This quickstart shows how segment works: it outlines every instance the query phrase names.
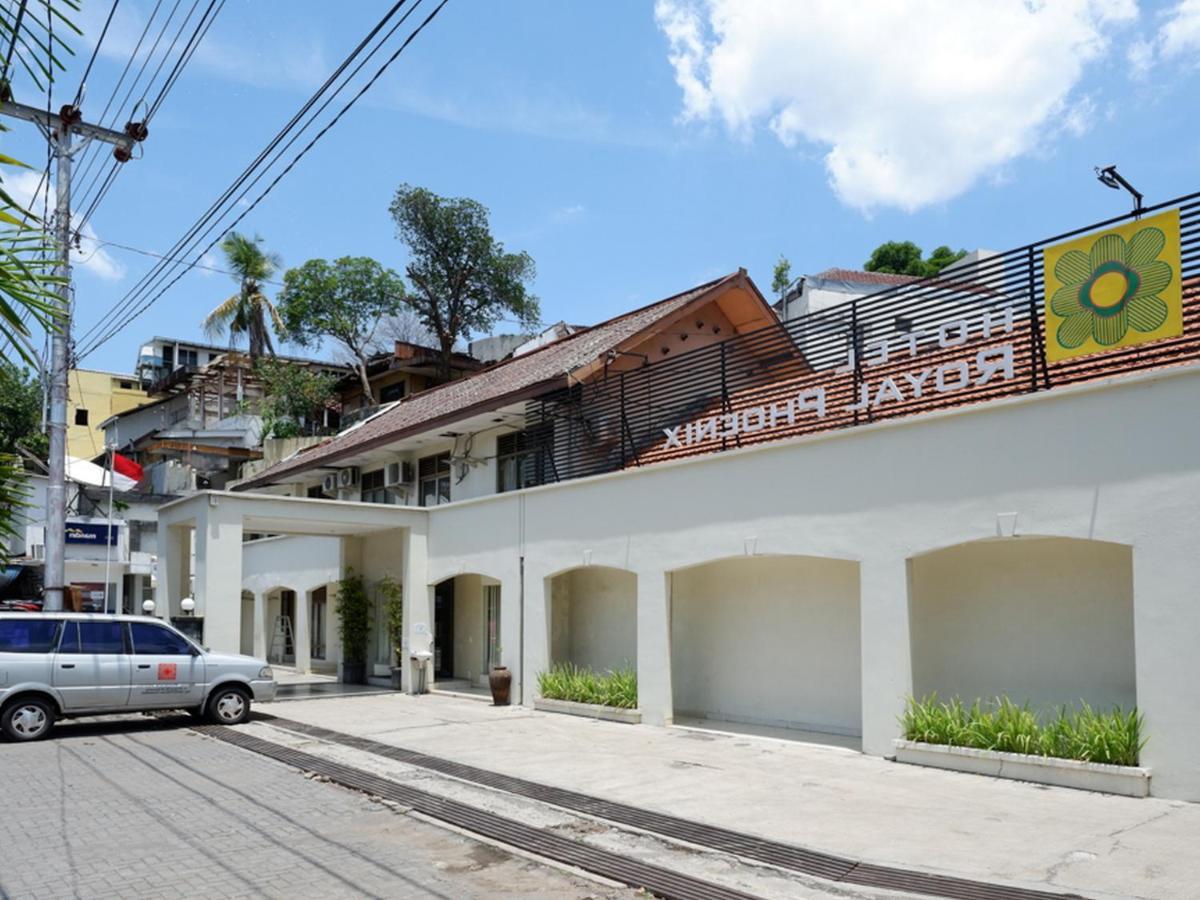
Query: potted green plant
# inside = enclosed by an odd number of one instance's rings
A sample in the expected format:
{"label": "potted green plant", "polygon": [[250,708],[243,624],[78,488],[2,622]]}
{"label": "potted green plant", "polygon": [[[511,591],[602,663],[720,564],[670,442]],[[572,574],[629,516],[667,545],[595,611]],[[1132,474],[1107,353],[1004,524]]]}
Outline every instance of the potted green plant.
{"label": "potted green plant", "polygon": [[361,684],[366,682],[367,657],[370,626],[370,604],[364,580],[348,568],[339,583],[339,593],[337,609],[340,628],[342,654],[338,679],[344,683]]}
{"label": "potted green plant", "polygon": [[[509,706],[512,675],[509,669],[502,665],[494,665],[489,673],[489,686],[495,706]],[[495,654],[497,659],[501,659],[501,648],[497,645]]]}
{"label": "potted green plant", "polygon": [[403,663],[404,658],[402,646],[403,636],[403,596],[401,584],[389,575],[385,575],[377,584],[377,592],[384,605],[385,617],[389,643],[394,653],[395,663],[391,668],[391,685],[394,690],[401,690]]}

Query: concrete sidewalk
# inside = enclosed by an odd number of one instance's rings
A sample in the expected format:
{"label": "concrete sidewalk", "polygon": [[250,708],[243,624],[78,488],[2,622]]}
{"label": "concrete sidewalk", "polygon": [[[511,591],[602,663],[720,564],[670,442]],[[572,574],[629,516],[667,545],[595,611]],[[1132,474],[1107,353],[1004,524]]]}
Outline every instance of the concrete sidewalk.
{"label": "concrete sidewalk", "polygon": [[1072,891],[1095,897],[1191,898],[1200,882],[1200,805],[1152,799],[1131,799],[895,764],[836,747],[690,729],[630,726],[446,697],[393,694],[261,705],[262,711],[493,770],[814,849],[873,862],[968,878]]}

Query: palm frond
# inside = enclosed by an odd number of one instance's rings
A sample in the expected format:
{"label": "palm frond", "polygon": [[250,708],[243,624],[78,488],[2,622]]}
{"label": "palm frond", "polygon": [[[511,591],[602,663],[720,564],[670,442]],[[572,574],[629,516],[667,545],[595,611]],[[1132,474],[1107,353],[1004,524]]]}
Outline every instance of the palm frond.
{"label": "palm frond", "polygon": [[240,313],[243,298],[240,292],[226,299],[209,313],[201,323],[206,335],[210,337],[219,337],[225,334],[227,329],[236,330],[232,328]]}

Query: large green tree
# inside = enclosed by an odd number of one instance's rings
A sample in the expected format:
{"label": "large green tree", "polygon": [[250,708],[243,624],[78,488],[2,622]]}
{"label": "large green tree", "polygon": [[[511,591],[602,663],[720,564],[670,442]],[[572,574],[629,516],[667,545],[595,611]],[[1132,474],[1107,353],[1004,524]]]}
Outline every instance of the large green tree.
{"label": "large green tree", "polygon": [[922,249],[912,241],[888,241],[878,246],[872,253],[870,258],[864,265],[865,271],[908,275],[918,277],[936,276],[947,266],[965,256],[966,250],[955,251],[945,245],[937,247],[928,257],[924,259]]}
{"label": "large green tree", "polygon": [[302,346],[313,346],[326,337],[333,338],[348,352],[355,367],[368,403],[374,404],[375,398],[369,382],[367,364],[375,343],[375,333],[382,320],[400,311],[405,295],[404,285],[398,274],[369,257],[342,257],[331,263],[323,259],[314,259],[285,273],[278,308],[287,338]]}
{"label": "large green tree", "polygon": [[281,334],[284,328],[280,315],[264,291],[264,283],[272,278],[280,266],[279,255],[264,250],[263,239],[257,236],[251,238],[238,232],[231,232],[219,243],[227,264],[239,284],[239,290],[224,301],[208,314],[203,323],[206,332],[213,336],[222,336],[227,330],[232,337],[247,336],[251,361],[256,361],[265,353],[275,356],[268,319]]}
{"label": "large green tree", "polygon": [[511,317],[521,328],[535,328],[541,316],[537,298],[526,288],[535,276],[535,263],[526,252],[510,253],[491,235],[488,209],[473,199],[442,197],[426,189],[405,184],[397,190],[389,209],[395,222],[397,237],[408,247],[409,257],[406,273],[411,290],[404,300],[439,342],[441,378],[450,378],[453,348],[457,340],[490,331],[502,318]]}

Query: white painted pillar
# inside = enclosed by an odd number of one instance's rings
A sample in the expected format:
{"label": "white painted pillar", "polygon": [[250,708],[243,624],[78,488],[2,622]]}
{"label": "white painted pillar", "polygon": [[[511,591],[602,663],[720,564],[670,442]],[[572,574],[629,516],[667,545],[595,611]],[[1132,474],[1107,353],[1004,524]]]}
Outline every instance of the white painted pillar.
{"label": "white painted pillar", "polygon": [[[418,671],[411,661],[410,654],[414,648],[432,648],[434,613],[433,589],[428,586],[427,545],[427,535],[423,524],[407,528],[403,546],[403,574],[402,579],[404,632],[402,647],[405,659],[398,663],[402,669],[402,689],[409,694],[415,693],[418,682]],[[425,679],[426,690],[432,683],[433,671],[431,662],[426,664]]]}
{"label": "white painted pillar", "polygon": [[[204,642],[212,651],[238,653],[240,648],[242,548],[242,517],[235,504],[221,505],[220,500],[210,496],[210,501],[198,518],[195,538],[195,592],[196,614],[204,616]],[[172,615],[177,615],[178,598],[172,598]]]}
{"label": "white painted pillar", "polygon": [[[157,527],[157,578],[155,588],[155,615],[167,618],[173,605],[178,608],[179,601],[190,591],[191,543],[191,525],[173,525],[160,521]],[[136,613],[141,614],[140,602],[135,608]]]}
{"label": "white painted pillar", "polygon": [[252,593],[254,598],[253,621],[253,655],[257,658],[265,660],[267,656],[268,645],[267,625],[266,621],[267,611],[267,600],[265,591],[256,591]]}
{"label": "white painted pillar", "polygon": [[524,650],[521,664],[523,671],[528,674],[528,680],[524,684],[524,694],[515,696],[522,696],[522,704],[531,707],[538,696],[537,685],[537,674],[550,668],[550,582],[540,570],[527,569],[525,574],[524,621]]}
{"label": "white painted pillar", "polygon": [[1133,549],[1133,581],[1136,687],[1137,706],[1145,718],[1144,734],[1148,739],[1139,759],[1142,765],[1152,767],[1151,791],[1152,795],[1200,802],[1200,718],[1197,714],[1196,686],[1200,683],[1200,658],[1196,646],[1197,599],[1200,592],[1200,556],[1196,552],[1194,530],[1177,527],[1179,521],[1168,515],[1145,524]]}
{"label": "white painted pillar", "polygon": [[901,735],[898,719],[912,690],[909,608],[909,569],[907,560],[902,559],[865,559],[860,564],[860,610],[863,752],[874,755],[891,755],[894,750],[892,741]]}
{"label": "white painted pillar", "polygon": [[670,575],[660,571],[638,572],[637,591],[637,661],[639,706],[644,724],[665,726],[673,723],[673,704],[671,670],[671,614]]}
{"label": "white painted pillar", "polygon": [[[500,621],[499,640],[501,649],[500,654],[500,664],[506,666],[511,673],[510,701],[511,705],[522,705],[522,688],[524,667],[521,657],[521,629],[522,625],[520,573],[513,577],[501,580],[500,595]],[[483,616],[486,623],[486,602]],[[533,699],[527,698],[529,705]]]}
{"label": "white painted pillar", "polygon": [[311,671],[311,636],[310,623],[311,591],[297,591],[295,605],[295,621],[293,629],[294,653],[294,666],[299,673],[307,673]]}

